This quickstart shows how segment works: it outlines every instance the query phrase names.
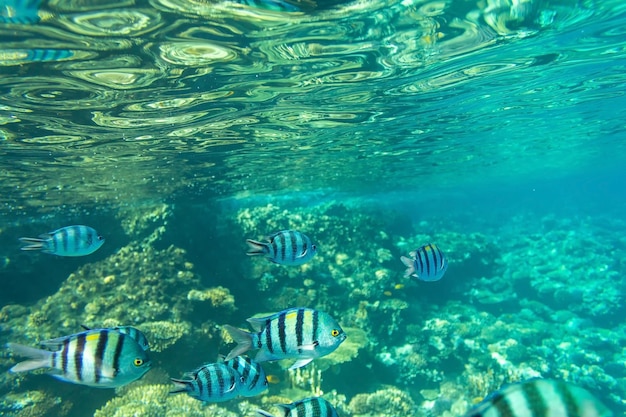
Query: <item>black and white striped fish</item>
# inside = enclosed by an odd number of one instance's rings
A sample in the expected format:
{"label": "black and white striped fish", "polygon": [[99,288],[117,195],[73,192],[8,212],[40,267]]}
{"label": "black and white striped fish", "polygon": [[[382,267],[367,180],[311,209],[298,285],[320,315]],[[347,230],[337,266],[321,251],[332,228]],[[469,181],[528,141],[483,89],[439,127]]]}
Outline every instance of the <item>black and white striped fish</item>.
{"label": "black and white striped fish", "polygon": [[239,394],[246,397],[250,397],[258,395],[267,390],[269,384],[264,370],[259,363],[246,356],[237,356],[225,362],[223,362],[237,372],[241,376],[242,382],[239,392]]}
{"label": "black and white striped fish", "polygon": [[307,262],[316,254],[317,248],[305,234],[292,230],[284,230],[276,233],[268,237],[269,242],[261,242],[249,239],[246,241],[251,250],[246,253],[251,256],[261,255],[278,264],[296,266],[301,265]]}
{"label": "black and white striped fish", "polygon": [[68,382],[102,388],[110,388],[122,386],[138,379],[144,375],[151,367],[151,362],[147,354],[139,344],[132,338],[120,332],[108,329],[96,329],[41,342],[44,349],[40,349],[13,343],[6,344],[14,354],[31,358],[12,367],[10,371],[15,373],[48,368],[52,377]]}
{"label": "black and white striped fish", "polygon": [[93,329],[88,327],[84,325],[80,325],[86,330],[113,330],[127,335],[136,341],[142,348],[145,351],[149,350],[149,343],[145,335],[138,329],[134,327],[130,326],[117,326],[109,328],[101,329]]}
{"label": "black and white striped fish", "polygon": [[191,372],[184,374],[184,379],[178,379],[170,378],[176,388],[170,392],[171,394],[185,392],[190,396],[199,400],[207,402],[223,402],[237,397],[240,393],[240,388],[243,387],[243,379],[234,369],[222,362],[217,362],[204,365]]}
{"label": "black and white striped fish", "polygon": [[407,268],[404,274],[405,278],[411,276],[423,281],[437,281],[443,277],[448,267],[448,262],[445,256],[437,245],[429,243],[410,253],[411,258],[402,256],[401,260]]}
{"label": "black and white striped fish", "polygon": [[30,251],[38,250],[47,253],[54,254],[60,256],[82,256],[91,254],[101,247],[105,239],[101,236],[91,227],[80,225],[74,225],[61,228],[49,233],[40,235],[39,238],[33,238],[23,237],[18,239],[23,243],[28,244],[20,249]]}
{"label": "black and white striped fish", "polygon": [[336,321],[328,314],[317,310],[306,308],[290,308],[266,317],[251,318],[247,320],[257,333],[250,333],[228,325],[223,326],[238,345],[226,357],[227,361],[252,349],[260,349],[254,359],[259,362],[286,359],[298,359],[289,369],[295,369],[306,365],[315,358],[331,354],[346,338],[346,334]]}
{"label": "black and white striped fish", "polygon": [[465,417],[602,417],[613,416],[610,411],[585,389],[562,381],[542,379],[532,379],[520,383],[512,384],[490,394],[480,403],[468,412]]}
{"label": "black and white striped fish", "polygon": [[[281,407],[282,417],[339,417],[334,407],[326,400],[320,397],[312,397],[310,398],[303,399],[290,404],[280,404],[276,406]],[[257,410],[257,416],[262,417],[274,417],[273,415],[261,410]]]}

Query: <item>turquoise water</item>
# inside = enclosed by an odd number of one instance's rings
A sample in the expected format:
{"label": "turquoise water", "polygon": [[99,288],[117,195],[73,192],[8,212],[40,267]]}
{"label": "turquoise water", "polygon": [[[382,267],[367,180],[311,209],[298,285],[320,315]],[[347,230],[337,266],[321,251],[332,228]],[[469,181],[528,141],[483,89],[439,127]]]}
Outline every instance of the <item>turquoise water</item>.
{"label": "turquoise water", "polygon": [[[147,334],[156,368],[135,384],[116,391],[65,384],[44,375],[12,375],[5,372],[18,360],[0,351],[0,414],[17,416],[208,415],[254,415],[254,409],[322,393],[345,416],[456,416],[502,384],[537,376],[567,380],[587,388],[618,415],[626,413],[626,334],[623,305],[626,244],[625,48],[626,6],[622,1],[360,1],[299,3],[276,10],[231,2],[170,0],[134,1],[0,1],[0,341],[28,344],[98,326],[135,325]],[[349,335],[344,348],[297,373],[284,371],[282,362],[267,365],[275,380],[266,395],[206,407],[183,395],[167,397],[168,381],[231,350],[218,325],[246,326],[247,317],[295,306],[318,308],[335,315]],[[245,238],[257,239],[287,227],[304,231],[320,246],[318,256],[302,267],[283,267],[245,256]],[[106,237],[104,246],[88,257],[68,258],[19,251],[18,237],[38,235],[71,224],[89,224]],[[432,240],[449,257],[450,267],[442,281],[427,283],[406,279],[399,257]]]}

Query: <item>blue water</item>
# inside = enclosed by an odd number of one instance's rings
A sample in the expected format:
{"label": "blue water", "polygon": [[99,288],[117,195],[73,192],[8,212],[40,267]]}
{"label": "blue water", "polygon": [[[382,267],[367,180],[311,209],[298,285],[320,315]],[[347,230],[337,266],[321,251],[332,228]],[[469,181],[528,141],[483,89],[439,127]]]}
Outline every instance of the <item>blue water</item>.
{"label": "blue water", "polygon": [[[322,393],[343,416],[462,415],[472,404],[505,384],[538,376],[568,381],[586,388],[617,415],[625,413],[626,383],[624,309],[626,242],[624,50],[625,5],[620,1],[495,1],[477,5],[466,2],[376,1],[297,3],[279,11],[235,2],[155,1],[104,3],[0,1],[0,341],[29,344],[99,326],[134,325],[147,334],[155,367],[139,381],[115,392],[64,383],[37,372],[18,376],[5,372],[20,359],[0,350],[0,414],[13,416],[206,415],[255,415],[253,410]],[[183,395],[168,396],[168,381],[231,350],[218,326],[228,324],[247,328],[246,317],[298,306],[322,309],[337,317],[349,336],[337,355],[317,360],[299,373],[285,371],[289,363],[265,364],[274,381],[265,395],[207,406]],[[91,256],[71,258],[19,251],[18,237],[39,235],[72,224],[88,224],[106,237],[105,245]],[[318,244],[319,254],[303,267],[286,267],[246,256],[245,238],[258,239],[288,227],[303,231]],[[441,281],[427,283],[405,278],[401,256],[428,242],[435,242],[448,256],[450,267]]]}

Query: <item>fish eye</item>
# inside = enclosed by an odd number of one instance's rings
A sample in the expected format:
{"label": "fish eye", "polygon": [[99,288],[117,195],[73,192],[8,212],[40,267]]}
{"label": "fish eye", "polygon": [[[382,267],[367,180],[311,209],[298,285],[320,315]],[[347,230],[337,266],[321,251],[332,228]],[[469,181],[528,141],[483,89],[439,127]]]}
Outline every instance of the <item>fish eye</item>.
{"label": "fish eye", "polygon": [[133,364],[134,362],[134,365],[138,367],[142,365],[143,365],[144,361],[140,358],[135,358]]}
{"label": "fish eye", "polygon": [[332,329],[331,331],[331,335],[334,337],[335,337],[339,336],[340,332],[340,331],[336,329]]}
{"label": "fish eye", "polygon": [[101,241],[105,239],[104,238],[102,235],[98,235],[97,238],[100,242]]}
{"label": "fish eye", "polygon": [[312,245],[312,250],[315,251],[317,250],[317,246],[316,245]]}

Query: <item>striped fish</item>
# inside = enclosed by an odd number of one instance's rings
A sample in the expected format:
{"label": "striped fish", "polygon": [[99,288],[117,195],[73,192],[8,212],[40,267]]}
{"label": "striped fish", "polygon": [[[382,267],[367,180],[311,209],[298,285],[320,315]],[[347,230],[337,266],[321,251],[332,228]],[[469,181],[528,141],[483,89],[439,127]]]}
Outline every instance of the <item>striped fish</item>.
{"label": "striped fish", "polygon": [[246,397],[250,397],[258,395],[267,390],[269,383],[264,370],[259,363],[246,356],[238,356],[224,362],[228,366],[237,372],[240,376],[242,380],[242,386],[240,387],[239,394]]}
{"label": "striped fish", "polygon": [[17,355],[31,358],[19,363],[11,368],[11,372],[16,373],[48,368],[52,376],[63,381],[95,387],[104,388],[111,388],[123,386],[142,377],[151,368],[151,362],[147,354],[137,342],[127,335],[110,329],[98,329],[40,342],[44,349],[40,349],[9,342],[8,347]]}
{"label": "striped fish", "polygon": [[490,394],[480,403],[468,412],[464,417],[523,417],[527,416],[540,417],[606,417],[614,415],[586,390],[574,385],[561,381],[541,379],[532,379],[520,383],[512,384]]}
{"label": "striped fish", "polygon": [[54,254],[60,256],[82,256],[91,254],[101,247],[105,239],[101,236],[91,227],[79,225],[74,225],[61,228],[49,233],[41,235],[37,238],[31,238],[23,237],[18,239],[23,243],[28,244],[20,249],[30,251],[38,250],[47,253]]}
{"label": "striped fish", "polygon": [[261,242],[249,239],[246,241],[251,250],[246,253],[251,256],[261,255],[278,264],[296,266],[301,265],[307,262],[316,254],[317,248],[306,235],[297,231],[290,230],[286,230],[275,233],[268,238],[269,242]]}
{"label": "striped fish", "polygon": [[235,398],[240,392],[240,388],[244,386],[242,378],[234,369],[222,362],[204,365],[191,372],[185,374],[183,379],[171,379],[175,386],[174,390],[170,391],[170,394],[176,393],[185,392],[190,396],[199,400],[207,402],[223,402]]}
{"label": "striped fish", "polygon": [[290,308],[266,317],[256,318],[251,318],[247,320],[257,333],[250,333],[228,325],[223,327],[238,345],[225,357],[227,361],[252,349],[260,349],[254,359],[259,362],[286,359],[298,359],[289,369],[295,369],[306,365],[315,358],[324,356],[333,352],[346,338],[346,334],[336,321],[328,314],[317,310],[306,308]]}
{"label": "striped fish", "polygon": [[[136,341],[144,351],[149,350],[149,343],[145,335],[141,331],[134,327],[130,326],[117,326],[109,328],[101,329],[96,330],[114,330],[127,335]],[[86,330],[95,330],[97,329],[92,329],[84,325],[80,325]]]}
{"label": "striped fish", "polygon": [[[310,398],[303,399],[290,404],[279,404],[278,407],[280,407],[282,412],[281,417],[339,417],[334,407],[326,400],[320,397],[312,397]],[[264,417],[274,417],[274,416],[262,410],[257,410],[257,416]]]}
{"label": "striped fish", "polygon": [[0,23],[5,24],[32,24],[36,23],[40,20],[39,11],[41,0],[2,0],[0,3]]}
{"label": "striped fish", "polygon": [[437,245],[430,243],[419,248],[415,251],[410,252],[411,258],[402,256],[401,260],[407,268],[404,274],[405,278],[412,276],[423,281],[437,281],[443,277],[448,267],[448,262],[445,256]]}

